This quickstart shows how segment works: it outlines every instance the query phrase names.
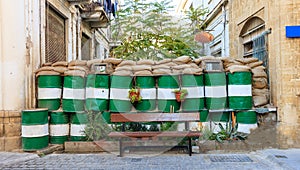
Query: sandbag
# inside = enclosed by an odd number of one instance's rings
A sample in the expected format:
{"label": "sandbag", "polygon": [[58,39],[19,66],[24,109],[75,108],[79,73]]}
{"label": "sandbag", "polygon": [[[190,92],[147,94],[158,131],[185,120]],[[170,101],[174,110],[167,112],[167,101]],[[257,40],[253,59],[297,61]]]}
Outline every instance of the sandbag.
{"label": "sandbag", "polygon": [[262,106],[268,104],[268,100],[266,96],[253,96],[253,103],[255,107]]}
{"label": "sandbag", "polygon": [[262,66],[263,64],[263,62],[261,61],[256,61],[258,62],[249,63],[248,66],[250,66],[252,68],[259,67],[257,66]]}
{"label": "sandbag", "polygon": [[200,64],[202,60],[198,58],[196,59],[194,59],[194,63],[198,65]]}
{"label": "sandbag", "polygon": [[190,65],[188,66],[195,68],[199,68],[199,66],[198,65],[194,63],[187,64]]}
{"label": "sandbag", "polygon": [[66,67],[61,66],[57,66],[53,68],[53,70],[62,74],[69,69]]}
{"label": "sandbag", "polygon": [[156,65],[152,66],[152,68],[153,70],[158,69],[170,69],[170,66],[163,64],[161,65]]}
{"label": "sandbag", "polygon": [[184,70],[172,69],[172,74],[178,75],[176,74],[182,74],[182,71]]}
{"label": "sandbag", "polygon": [[171,70],[172,69],[156,69],[152,71],[153,75],[167,75],[172,73]]}
{"label": "sandbag", "polygon": [[136,66],[132,66],[132,69],[134,72],[141,71],[145,70],[152,71],[152,67],[148,65],[134,65]]}
{"label": "sandbag", "polygon": [[251,57],[252,58],[242,58],[236,59],[236,60],[241,62],[245,64],[248,64],[260,61],[257,59],[259,58],[255,58]]}
{"label": "sandbag", "polygon": [[101,62],[106,63],[110,63],[116,65],[120,64],[123,60],[122,59],[112,58],[107,58],[105,59]]}
{"label": "sandbag", "polygon": [[138,71],[134,73],[134,76],[152,76],[153,75],[151,71],[147,70],[143,70],[145,71]]}
{"label": "sandbag", "polygon": [[260,78],[253,78],[252,84],[253,88],[260,89],[267,88],[268,87],[268,83],[266,78],[262,77],[258,77]]}
{"label": "sandbag", "polygon": [[87,61],[87,66],[90,68],[92,65],[98,63],[96,64],[102,63],[102,59],[95,59]]}
{"label": "sandbag", "polygon": [[268,99],[269,95],[269,89],[264,88],[266,89],[254,89],[253,87],[252,91],[252,95],[255,96],[266,96]]}
{"label": "sandbag", "polygon": [[46,62],[48,63],[44,63],[43,62],[42,67],[48,66],[52,66],[53,63],[51,62]]}
{"label": "sandbag", "polygon": [[247,66],[241,65],[231,65],[233,66],[229,66],[225,71],[229,71],[230,73],[239,72],[250,72],[251,70],[251,68]]}
{"label": "sandbag", "polygon": [[187,64],[183,64],[181,65],[177,65],[171,68],[174,68],[172,69],[182,70],[186,68],[190,68],[191,66]]}
{"label": "sandbag", "polygon": [[266,72],[262,69],[252,69],[251,71],[253,74],[253,78],[261,78],[259,77],[267,78],[267,76]]}
{"label": "sandbag", "polygon": [[60,73],[55,71],[41,71],[37,73],[36,76],[37,77],[41,75],[60,75]]}
{"label": "sandbag", "polygon": [[64,72],[64,75],[67,76],[76,76],[85,77],[86,73],[85,71],[79,70],[68,70]]}
{"label": "sandbag", "polygon": [[158,65],[168,63],[172,61],[171,59],[164,59],[159,61],[158,62],[157,60],[155,64]]}
{"label": "sandbag", "polygon": [[172,61],[177,63],[178,62],[184,63],[188,63],[193,60],[188,56],[182,56],[180,57],[179,57],[175,59],[172,59],[174,60]]}
{"label": "sandbag", "polygon": [[42,71],[53,71],[54,69],[54,67],[48,66],[44,66],[46,67],[42,67],[36,70],[35,73]]}
{"label": "sandbag", "polygon": [[86,60],[71,60],[73,61],[69,62],[68,66],[86,66],[87,62]]}
{"label": "sandbag", "polygon": [[186,68],[181,72],[184,74],[193,74],[196,75],[194,74],[198,75],[203,74],[202,70],[203,71],[201,68],[197,68],[189,67],[191,68]]}
{"label": "sandbag", "polygon": [[89,71],[89,69],[85,66],[69,66],[68,69],[71,70],[78,70],[86,72],[85,73],[86,75]]}
{"label": "sandbag", "polygon": [[118,67],[127,66],[132,66],[136,65],[136,62],[131,60],[125,60],[121,62],[118,66]]}
{"label": "sandbag", "polygon": [[137,60],[137,65],[153,65],[156,63],[152,60],[139,60],[138,62]]}
{"label": "sandbag", "polygon": [[64,66],[64,67],[68,66],[68,62],[64,61],[59,61],[54,63],[53,62],[52,67]]}
{"label": "sandbag", "polygon": [[120,66],[122,67],[118,67],[114,70],[117,71],[124,71],[122,70],[127,71],[132,71],[132,66]]}

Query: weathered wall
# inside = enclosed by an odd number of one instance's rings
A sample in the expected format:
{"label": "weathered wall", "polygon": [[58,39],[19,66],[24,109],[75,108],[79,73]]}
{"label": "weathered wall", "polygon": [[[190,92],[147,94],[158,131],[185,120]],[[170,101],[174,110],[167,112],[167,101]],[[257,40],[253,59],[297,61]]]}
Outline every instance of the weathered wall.
{"label": "weathered wall", "polygon": [[296,79],[300,79],[300,38],[294,39],[289,39],[285,37],[285,26],[292,25],[300,25],[300,2],[296,0],[243,0],[241,1],[230,1],[230,37],[231,41],[230,46],[230,54],[234,57],[242,57],[243,50],[239,35],[246,21],[254,16],[258,16],[265,21],[265,28],[267,29],[271,28],[272,32],[268,36],[269,63],[271,94],[272,98],[271,100],[274,105],[278,107],[278,111],[279,119],[278,128],[279,143],[281,147],[300,147],[300,131],[299,133],[300,122],[299,97],[295,95],[300,87],[300,84]]}

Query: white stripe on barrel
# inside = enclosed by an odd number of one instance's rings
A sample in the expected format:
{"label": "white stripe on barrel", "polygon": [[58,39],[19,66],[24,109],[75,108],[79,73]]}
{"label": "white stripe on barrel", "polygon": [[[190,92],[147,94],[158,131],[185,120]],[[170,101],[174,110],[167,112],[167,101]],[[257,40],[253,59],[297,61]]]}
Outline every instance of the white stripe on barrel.
{"label": "white stripe on barrel", "polygon": [[204,91],[203,87],[199,86],[200,87],[184,87],[184,89],[186,89],[188,93],[186,97],[187,99],[196,98],[203,98],[204,96]]}
{"label": "white stripe on barrel", "polygon": [[109,97],[109,90],[104,88],[93,88],[89,87],[87,88],[86,89],[86,98],[95,99],[108,99]]}
{"label": "white stripe on barrel", "polygon": [[158,99],[171,100],[176,100],[176,99],[175,95],[173,91],[177,89],[176,87],[176,89],[172,88],[158,88]]}
{"label": "white stripe on barrel", "polygon": [[40,137],[49,135],[49,130],[48,132],[49,127],[48,124],[45,124],[41,125],[22,125],[22,137],[30,137],[28,138],[35,137]]}
{"label": "white stripe on barrel", "polygon": [[85,136],[84,132],[86,125],[84,124],[71,124],[71,127],[70,136],[80,136],[84,137]]}
{"label": "white stripe on barrel", "polygon": [[228,96],[252,96],[252,86],[250,85],[228,85]]}
{"label": "white stripe on barrel", "polygon": [[62,92],[61,88],[38,88],[38,99],[60,99],[61,97],[61,90]]}
{"label": "white stripe on barrel", "polygon": [[206,97],[219,98],[227,97],[226,88],[226,86],[205,86],[205,95]]}
{"label": "white stripe on barrel", "polygon": [[51,124],[50,127],[50,136],[68,136],[69,134],[69,124]]}
{"label": "white stripe on barrel", "polygon": [[110,99],[114,100],[114,99],[118,100],[122,100],[129,101],[128,94],[129,89],[125,89],[111,88],[110,91]]}
{"label": "white stripe on barrel", "polygon": [[78,89],[68,88],[64,88],[63,91],[63,99],[69,99],[80,100],[84,100],[85,98],[85,89]]}
{"label": "white stripe on barrel", "polygon": [[149,89],[143,88],[145,89],[140,89],[140,94],[142,97],[142,99],[151,99],[155,100],[156,98],[156,89],[154,88],[147,88]]}

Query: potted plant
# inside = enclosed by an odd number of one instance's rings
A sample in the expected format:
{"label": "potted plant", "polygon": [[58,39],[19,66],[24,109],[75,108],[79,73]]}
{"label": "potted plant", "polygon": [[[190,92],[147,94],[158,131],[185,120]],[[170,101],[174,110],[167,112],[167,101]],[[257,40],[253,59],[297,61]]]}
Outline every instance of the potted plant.
{"label": "potted plant", "polygon": [[142,96],[140,94],[140,88],[136,87],[131,88],[128,92],[128,98],[129,98],[131,103],[140,102],[142,100]]}
{"label": "potted plant", "polygon": [[171,92],[175,93],[175,95],[177,102],[185,101],[184,100],[185,98],[188,93],[187,89],[176,89]]}

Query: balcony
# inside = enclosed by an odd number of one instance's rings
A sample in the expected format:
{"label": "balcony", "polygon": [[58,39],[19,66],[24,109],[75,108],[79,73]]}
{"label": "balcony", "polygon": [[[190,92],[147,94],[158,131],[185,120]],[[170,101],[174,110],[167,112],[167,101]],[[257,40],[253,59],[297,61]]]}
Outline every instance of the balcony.
{"label": "balcony", "polygon": [[91,0],[68,0],[69,3],[74,5],[83,4],[87,4],[91,3]]}
{"label": "balcony", "polygon": [[92,28],[106,28],[108,25],[109,19],[102,5],[98,3],[89,3],[91,4],[84,5],[82,6],[81,11],[81,17],[83,20],[84,21],[89,23]]}

